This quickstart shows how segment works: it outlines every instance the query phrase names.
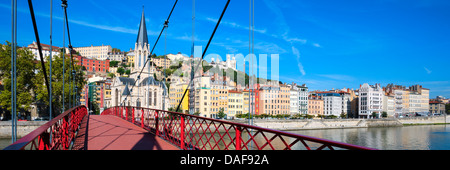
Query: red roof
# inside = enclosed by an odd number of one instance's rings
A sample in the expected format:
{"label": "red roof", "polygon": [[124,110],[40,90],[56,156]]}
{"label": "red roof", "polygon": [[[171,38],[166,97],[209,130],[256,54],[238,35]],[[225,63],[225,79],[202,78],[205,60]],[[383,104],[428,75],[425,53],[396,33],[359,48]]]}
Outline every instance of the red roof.
{"label": "red roof", "polygon": [[229,90],[227,91],[230,93],[241,93],[241,91]]}

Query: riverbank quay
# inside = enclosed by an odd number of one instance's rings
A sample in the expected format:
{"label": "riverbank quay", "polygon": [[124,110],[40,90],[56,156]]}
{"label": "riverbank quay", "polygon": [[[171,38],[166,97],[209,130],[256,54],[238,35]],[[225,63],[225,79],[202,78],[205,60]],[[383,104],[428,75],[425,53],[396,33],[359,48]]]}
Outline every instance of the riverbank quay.
{"label": "riverbank quay", "polygon": [[[370,119],[254,119],[253,121],[256,126],[278,130],[287,131],[300,130],[323,129],[355,128],[385,127],[394,127],[418,125],[448,124],[450,124],[450,115],[447,115],[444,120],[444,116],[421,117],[399,118],[401,119],[392,118]],[[47,122],[48,121],[18,121],[17,133],[19,138],[24,136]],[[0,121],[0,138],[11,138],[11,121]],[[248,124],[248,120],[226,120],[238,123]]]}
{"label": "riverbank quay", "polygon": [[[414,125],[422,125],[445,124],[450,124],[450,116],[434,116],[432,117],[421,117],[399,118],[401,119],[393,118],[367,119],[254,119],[253,121],[256,126],[278,130],[286,131],[299,130],[324,129],[352,128],[359,128],[382,127],[396,127]],[[234,122],[247,124],[249,120],[229,120]]]}
{"label": "riverbank quay", "polygon": [[[44,124],[48,122],[46,121],[18,121],[17,124],[17,137],[20,138],[26,135]],[[10,138],[12,135],[12,122],[10,121],[0,121],[0,138]]]}

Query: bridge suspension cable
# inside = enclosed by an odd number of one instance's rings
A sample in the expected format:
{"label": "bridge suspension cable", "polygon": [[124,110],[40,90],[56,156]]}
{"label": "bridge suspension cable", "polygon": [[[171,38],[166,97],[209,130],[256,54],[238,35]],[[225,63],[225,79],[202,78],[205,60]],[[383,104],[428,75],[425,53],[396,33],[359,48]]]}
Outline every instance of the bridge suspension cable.
{"label": "bridge suspension cable", "polygon": [[[194,73],[197,72],[198,69],[203,60],[203,59],[210,44],[211,40],[212,40],[219,25],[227,8],[229,4],[230,0],[228,0],[224,8],[218,21],[208,42],[202,54],[202,56],[199,63],[197,65],[194,71]],[[189,83],[187,88],[186,88],[180,101],[177,106],[176,111],[178,111],[185,96],[187,92],[190,88],[190,87],[193,82],[193,77],[191,77],[191,79]]]}
{"label": "bridge suspension cable", "polygon": [[[62,74],[63,74],[62,76],[63,80],[62,91],[62,114],[65,110],[65,89],[64,91],[65,83],[65,71],[66,73],[65,66],[65,57],[66,59],[65,52],[66,54],[65,47],[65,31],[66,33],[65,25],[66,19],[64,16],[63,29],[63,52],[62,56],[63,66]],[[64,8],[64,4],[61,4],[62,8]]]}
{"label": "bridge suspension cable", "polygon": [[[254,53],[254,0],[249,0],[249,54],[250,58],[249,71],[249,92],[250,90],[249,97],[249,101],[250,99],[249,105],[249,109],[250,113],[249,117],[248,122],[249,125],[253,125],[253,117],[255,109],[255,108],[250,105],[255,102],[255,98],[254,81],[253,76],[257,73],[253,72],[255,71],[253,67]],[[248,136],[253,134],[253,129],[250,129]],[[250,142],[250,146],[252,147],[254,142]]]}
{"label": "bridge suspension cable", "polygon": [[[38,32],[37,25],[36,21],[33,7],[32,2],[31,0],[28,0],[28,3],[30,11],[32,21],[35,35],[36,39],[36,42],[38,46],[38,50],[41,63],[42,69],[44,75],[45,83],[47,90],[48,94],[51,95],[52,93],[51,94],[50,84],[48,80],[46,71],[43,57],[42,48],[40,41],[39,35]],[[52,102],[50,101],[49,101],[50,103]]]}
{"label": "bridge suspension cable", "polygon": [[[130,90],[131,93],[128,94],[121,103],[124,105],[126,104],[125,102],[129,96],[132,92],[133,88],[135,87],[136,83],[140,78],[140,76],[142,73],[146,65],[150,60],[151,58],[152,53],[153,55],[153,50],[154,50],[162,34],[166,27],[164,26],[161,31],[149,54],[145,63],[138,75],[136,81],[135,80]],[[176,5],[178,1],[179,0],[176,0],[166,20],[165,19],[164,25],[168,25],[169,21],[169,20]]]}
{"label": "bridge suspension cable", "polygon": [[53,97],[52,88],[52,0],[50,0],[50,50],[49,54],[50,59],[49,64],[50,65],[49,67],[50,71],[49,69],[50,86],[49,101],[49,118],[51,121],[52,117],[52,95]]}
{"label": "bridge suspension cable", "polygon": [[[67,29],[67,34],[69,45],[68,45],[71,62],[72,69],[71,73],[72,77],[72,82],[71,89],[69,93],[69,95],[71,95],[69,98],[69,106],[70,108],[76,106],[76,97],[77,93],[76,90],[78,89],[75,82],[76,82],[76,70],[75,70],[73,57],[72,55],[73,47],[71,43],[71,39],[70,35],[68,19],[67,13],[67,9],[68,3],[67,5],[67,0],[61,0],[62,2],[62,6],[64,10],[65,22]],[[73,103],[70,102],[71,98],[73,98]],[[72,89],[74,93],[72,96],[72,91]]]}
{"label": "bridge suspension cable", "polygon": [[12,31],[11,54],[11,93],[12,91],[11,98],[11,108],[12,128],[12,143],[14,143],[17,139],[17,122],[16,109],[17,105],[16,103],[17,99],[16,97],[17,79],[16,72],[16,68],[17,48],[16,50],[17,44],[17,0],[12,0],[11,15],[12,19],[11,17],[12,23],[11,21]]}
{"label": "bridge suspension cable", "polygon": [[[192,59],[190,64],[191,66],[191,71],[190,76],[191,84],[187,85],[189,86],[193,86],[193,80],[195,76],[194,69],[194,56],[195,38],[195,0],[193,0],[192,3],[192,40],[191,53]],[[189,112],[190,114],[194,114],[195,112],[195,102],[190,100],[189,99]],[[193,94],[191,90],[189,94],[191,95]],[[190,106],[191,104],[194,106]]]}

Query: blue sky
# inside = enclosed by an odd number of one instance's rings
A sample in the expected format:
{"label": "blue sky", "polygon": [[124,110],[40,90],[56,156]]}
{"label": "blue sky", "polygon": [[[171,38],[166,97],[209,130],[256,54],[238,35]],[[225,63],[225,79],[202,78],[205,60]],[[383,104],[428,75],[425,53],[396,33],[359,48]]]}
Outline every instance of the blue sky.
{"label": "blue sky", "polygon": [[[308,1],[268,0],[255,0],[255,37],[254,46],[255,54],[279,54],[279,76],[281,81],[286,82],[306,83],[310,90],[321,90],[344,87],[358,89],[360,84],[367,83],[371,84],[380,83],[384,86],[390,82],[407,86],[419,83],[430,90],[430,98],[440,95],[450,97],[450,77],[449,73],[450,53],[450,1],[440,0],[374,0],[368,1],[350,0],[338,1],[330,0]],[[153,45],[172,6],[174,1],[138,0],[121,1],[117,0],[85,0],[69,1],[68,13],[72,43],[74,47],[106,44],[127,51],[134,47],[143,4],[145,12],[150,45]],[[249,2],[232,0],[207,53],[216,53],[224,58],[226,54],[248,54]],[[171,17],[167,37],[167,53],[181,53],[190,54],[191,44],[191,27],[192,1],[180,0]],[[226,2],[225,0],[197,0],[195,31],[196,45],[205,45]],[[18,1],[18,40],[20,46],[28,45],[35,39],[28,8],[26,1]],[[49,44],[49,0],[33,1],[42,43]],[[53,0],[53,45],[62,46],[63,14],[60,0]],[[0,28],[0,41],[11,40],[11,16],[10,1],[0,1],[0,17],[4,23]],[[164,54],[164,35],[155,49],[156,54]],[[238,69],[242,69],[242,62],[238,61]]]}

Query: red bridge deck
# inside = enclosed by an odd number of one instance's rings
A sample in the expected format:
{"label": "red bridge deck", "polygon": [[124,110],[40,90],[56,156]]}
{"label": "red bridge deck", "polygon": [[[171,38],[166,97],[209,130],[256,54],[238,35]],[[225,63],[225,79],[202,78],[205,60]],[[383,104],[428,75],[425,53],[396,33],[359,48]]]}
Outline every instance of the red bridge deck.
{"label": "red bridge deck", "polygon": [[[175,112],[139,107],[114,107],[106,109],[101,115],[87,115],[87,107],[83,105],[71,108],[9,146],[5,150],[131,150],[234,150],[303,150],[342,149],[375,150],[371,148],[313,137],[243,124]],[[157,133],[155,135],[149,131]]]}
{"label": "red bridge deck", "polygon": [[88,115],[83,121],[76,139],[74,143],[74,149],[77,150],[179,150],[179,148],[171,144],[140,127],[118,117],[110,115]]}

